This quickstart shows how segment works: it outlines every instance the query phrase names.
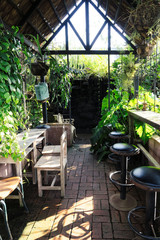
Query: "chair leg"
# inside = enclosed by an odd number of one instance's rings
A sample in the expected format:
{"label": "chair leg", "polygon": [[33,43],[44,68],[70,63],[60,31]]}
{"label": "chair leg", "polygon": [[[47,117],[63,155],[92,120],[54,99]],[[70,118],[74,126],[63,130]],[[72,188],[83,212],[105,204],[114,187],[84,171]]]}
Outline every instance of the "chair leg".
{"label": "chair leg", "polygon": [[9,225],[8,221],[8,217],[6,204],[4,200],[0,200],[0,206],[1,204],[2,208],[0,208],[0,210],[2,213],[4,220],[6,228],[8,234],[8,238],[9,240],[13,240],[13,237],[12,237]]}
{"label": "chair leg", "polygon": [[47,185],[48,185],[48,171],[44,171],[44,184]]}
{"label": "chair leg", "polygon": [[61,197],[64,197],[65,195],[65,169],[63,173],[61,171]]}
{"label": "chair leg", "polygon": [[65,186],[67,182],[67,164],[65,167]]}
{"label": "chair leg", "polygon": [[24,199],[24,196],[22,183],[19,183],[19,187],[18,185],[17,189],[19,192],[21,196],[22,202],[26,212],[29,213],[29,211]]}
{"label": "chair leg", "polygon": [[38,196],[41,197],[42,197],[43,194],[42,190],[41,186],[42,188],[42,179],[41,170],[39,169],[37,169],[37,173],[38,187]]}
{"label": "chair leg", "polygon": [[34,151],[35,151],[35,150],[31,152],[31,161],[32,175],[32,180],[33,184],[36,184],[37,180],[37,173],[35,168],[34,167],[36,163],[37,155]]}

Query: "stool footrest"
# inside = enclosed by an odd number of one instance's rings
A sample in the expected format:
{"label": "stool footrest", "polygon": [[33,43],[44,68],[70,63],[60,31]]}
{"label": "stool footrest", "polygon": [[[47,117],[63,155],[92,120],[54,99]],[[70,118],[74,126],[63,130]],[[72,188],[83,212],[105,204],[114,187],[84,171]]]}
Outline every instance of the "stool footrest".
{"label": "stool footrest", "polygon": [[128,222],[131,228],[135,233],[141,237],[146,239],[155,240],[160,239],[160,217],[157,217],[154,221],[153,223],[146,223],[145,217],[146,213],[146,207],[142,206],[138,206],[140,207],[133,208],[133,209],[129,211],[128,216]]}
{"label": "stool footrest", "polygon": [[120,163],[121,161],[121,156],[118,155],[113,153],[111,153],[108,155],[108,159],[116,163]]}
{"label": "stool footrest", "polygon": [[109,174],[109,178],[111,182],[115,185],[126,187],[130,187],[134,186],[134,184],[130,182],[129,175],[131,173],[127,172],[127,174],[126,183],[121,183],[120,181],[122,180],[120,178],[116,180],[113,178],[115,175],[121,175],[121,171],[114,171],[116,172],[112,172]]}

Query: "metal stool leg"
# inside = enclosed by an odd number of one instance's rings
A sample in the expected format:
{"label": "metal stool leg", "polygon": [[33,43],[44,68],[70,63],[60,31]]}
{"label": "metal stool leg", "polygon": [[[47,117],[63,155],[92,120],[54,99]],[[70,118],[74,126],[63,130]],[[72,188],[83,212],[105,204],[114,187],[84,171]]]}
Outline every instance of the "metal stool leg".
{"label": "metal stool leg", "polygon": [[[126,182],[126,176],[127,168],[126,161],[127,163],[126,158],[125,156],[122,156],[121,165],[122,163],[121,172],[121,180],[122,184],[125,184]],[[124,200],[125,198],[126,200],[126,187],[125,186],[121,186],[120,197],[120,198]]]}
{"label": "metal stool leg", "polygon": [[152,232],[154,228],[154,223],[155,207],[155,192],[149,191],[147,191],[146,194],[146,216],[145,223],[146,235],[150,235]]}
{"label": "metal stool leg", "polygon": [[0,210],[2,213],[4,220],[6,228],[8,234],[8,238],[9,240],[13,240],[13,237],[12,237],[9,225],[8,220],[7,209],[6,204],[4,200],[0,200],[0,204],[1,206]]}

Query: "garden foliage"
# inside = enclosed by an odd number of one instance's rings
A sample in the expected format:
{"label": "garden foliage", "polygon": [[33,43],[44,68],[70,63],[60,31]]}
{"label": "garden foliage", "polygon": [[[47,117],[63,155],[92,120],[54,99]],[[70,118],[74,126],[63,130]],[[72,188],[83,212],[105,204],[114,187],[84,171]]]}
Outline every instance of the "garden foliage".
{"label": "garden foliage", "polygon": [[19,147],[16,140],[16,135],[19,128],[24,129],[27,122],[27,118],[24,112],[23,95],[23,90],[22,77],[21,73],[22,69],[21,62],[20,60],[23,53],[25,53],[25,49],[23,47],[23,38],[20,34],[20,41],[15,37],[19,29],[15,27],[12,28],[12,33],[6,30],[3,25],[0,25],[0,43],[1,41],[0,50],[0,110],[1,108],[0,115],[0,134],[1,150],[0,155],[7,158],[10,153],[12,158],[16,161],[17,159],[21,160],[22,158]]}

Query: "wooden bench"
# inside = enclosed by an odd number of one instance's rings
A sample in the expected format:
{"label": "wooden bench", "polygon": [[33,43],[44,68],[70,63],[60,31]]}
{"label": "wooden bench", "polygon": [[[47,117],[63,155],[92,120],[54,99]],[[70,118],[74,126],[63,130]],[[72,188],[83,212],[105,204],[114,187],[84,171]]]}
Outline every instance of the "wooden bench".
{"label": "wooden bench", "polygon": [[156,167],[160,167],[159,163],[155,160],[152,156],[141,144],[137,144],[137,145],[140,149],[144,155],[148,160],[151,165]]}

